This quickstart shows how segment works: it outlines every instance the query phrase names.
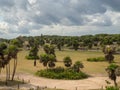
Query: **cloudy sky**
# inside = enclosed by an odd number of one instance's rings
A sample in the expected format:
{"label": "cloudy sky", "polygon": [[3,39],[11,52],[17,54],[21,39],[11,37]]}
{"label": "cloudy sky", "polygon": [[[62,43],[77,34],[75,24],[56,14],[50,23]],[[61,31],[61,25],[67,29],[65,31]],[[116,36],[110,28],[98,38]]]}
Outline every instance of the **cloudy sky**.
{"label": "cloudy sky", "polygon": [[0,0],[0,38],[13,38],[22,35],[28,35],[26,36],[33,35],[31,36],[44,34],[51,35],[81,35],[90,34],[107,33],[111,33],[109,34],[115,33],[119,33],[120,35],[120,0]]}

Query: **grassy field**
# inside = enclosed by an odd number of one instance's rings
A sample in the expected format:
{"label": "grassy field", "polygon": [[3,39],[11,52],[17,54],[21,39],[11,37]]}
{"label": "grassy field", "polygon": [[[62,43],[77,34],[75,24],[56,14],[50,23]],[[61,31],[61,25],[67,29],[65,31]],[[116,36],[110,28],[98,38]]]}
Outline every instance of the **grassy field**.
{"label": "grassy field", "polygon": [[[86,58],[97,57],[104,56],[103,52],[97,51],[82,51],[66,50],[60,51],[56,50],[56,54],[57,58],[58,61],[62,61],[65,56],[70,56],[72,58],[73,62],[73,63],[78,60],[81,61],[82,61],[82,64],[83,62],[85,68],[83,69],[82,70],[87,73],[90,74],[106,74],[105,69],[108,65],[108,62],[91,62],[85,61],[88,59]],[[33,65],[33,60],[29,60],[25,59],[25,56],[28,55],[29,51],[22,50],[24,51],[20,51],[18,54],[18,63],[17,72],[25,72],[33,74],[38,70],[42,69],[44,68],[42,64],[38,62],[40,61],[38,59],[37,64],[37,65],[35,68]],[[115,57],[115,59],[114,59],[116,63],[120,65],[120,55],[114,55]],[[56,65],[57,66],[63,66],[65,65],[61,62],[57,62]],[[39,52],[39,56],[42,53],[44,53],[43,49],[42,51],[41,49]],[[13,65],[13,60],[11,60],[11,64],[13,67],[12,63]],[[4,71],[5,70],[1,71],[4,72]]]}

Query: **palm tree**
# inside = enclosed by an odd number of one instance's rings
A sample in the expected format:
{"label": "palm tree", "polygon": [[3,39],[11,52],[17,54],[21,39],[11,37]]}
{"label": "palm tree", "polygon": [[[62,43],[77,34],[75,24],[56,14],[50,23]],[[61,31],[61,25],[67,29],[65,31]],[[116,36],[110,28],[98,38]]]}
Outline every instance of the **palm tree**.
{"label": "palm tree", "polygon": [[42,65],[46,67],[48,66],[51,67],[55,67],[56,57],[54,55],[50,54],[41,54],[40,57],[40,62],[44,64]]}
{"label": "palm tree", "polygon": [[113,52],[114,52],[112,47],[108,45],[108,46],[105,47],[103,51],[105,53],[105,57],[107,61],[108,59],[109,63],[112,63],[114,59]]}
{"label": "palm tree", "polygon": [[106,69],[106,70],[108,73],[110,79],[114,81],[114,85],[117,86],[116,77],[117,77],[116,72],[116,71],[118,67],[118,65],[112,63],[112,64],[109,65]]}
{"label": "palm tree", "polygon": [[40,57],[40,62],[43,63],[43,66],[47,67],[47,65],[49,61],[49,59],[48,54],[41,54]]}
{"label": "palm tree", "polygon": [[44,45],[44,50],[46,54],[54,54],[52,55],[56,56],[55,53],[55,47],[52,45],[46,45],[48,44]]}
{"label": "palm tree", "polygon": [[7,45],[5,43],[1,43],[0,46],[0,69],[6,67],[6,84],[7,86],[7,81],[10,80],[10,68],[9,66],[8,68],[8,63],[10,67],[10,58],[11,59],[9,54],[6,53],[7,49]]}
{"label": "palm tree", "polygon": [[52,45],[50,45],[49,48],[49,54],[51,54],[55,56],[56,56],[55,53],[55,47]]}
{"label": "palm tree", "polygon": [[73,67],[75,71],[76,72],[80,72],[80,68],[84,68],[83,62],[82,64],[80,61],[76,61],[74,65],[73,66]]}
{"label": "palm tree", "polygon": [[17,46],[13,45],[10,45],[8,48],[8,55],[9,57],[12,56],[10,57],[14,59],[14,65],[13,69],[12,78],[11,80],[13,81],[16,70],[17,66],[17,55],[18,51]]}
{"label": "palm tree", "polygon": [[77,40],[73,40],[72,44],[73,42],[73,46],[74,50],[76,50],[77,51],[79,47],[79,42]]}
{"label": "palm tree", "polygon": [[49,45],[46,44],[46,46],[45,44],[43,48],[46,54],[49,54]]}
{"label": "palm tree", "polygon": [[66,56],[63,60],[65,66],[67,67],[71,67],[72,63],[72,59],[68,56]]}
{"label": "palm tree", "polygon": [[55,56],[51,54],[47,56],[49,57],[49,59],[48,66],[51,67],[55,67],[55,62],[57,61]]}

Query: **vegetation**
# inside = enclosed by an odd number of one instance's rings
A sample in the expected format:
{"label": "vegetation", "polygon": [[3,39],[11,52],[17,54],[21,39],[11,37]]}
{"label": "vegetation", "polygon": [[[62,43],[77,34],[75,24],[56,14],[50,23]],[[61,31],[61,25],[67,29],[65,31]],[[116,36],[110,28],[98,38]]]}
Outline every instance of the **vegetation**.
{"label": "vegetation", "polygon": [[84,66],[82,62],[78,61],[77,60],[73,66],[74,71],[79,73],[81,70],[80,69],[84,68]]}
{"label": "vegetation", "polygon": [[107,85],[106,90],[119,90],[120,88],[118,87],[112,86],[108,86]]}
{"label": "vegetation", "polygon": [[116,71],[118,67],[118,65],[112,63],[112,64],[109,65],[106,69],[106,70],[108,73],[110,79],[114,81],[115,86],[117,86],[116,77],[117,77],[116,72]]}
{"label": "vegetation", "polygon": [[103,51],[105,53],[105,57],[108,62],[109,60],[109,63],[112,63],[114,59],[113,52],[114,54],[114,48],[113,47],[108,45],[108,46],[105,47]]}
{"label": "vegetation", "polygon": [[54,55],[50,54],[41,54],[40,57],[40,63],[44,64],[42,65],[46,67],[48,66],[51,67],[55,67],[56,57]]}
{"label": "vegetation", "polygon": [[72,61],[70,57],[68,56],[66,57],[65,57],[63,61],[65,66],[67,67],[71,67],[72,63]]}
{"label": "vegetation", "polygon": [[[84,71],[89,74],[94,73],[99,73],[103,74],[105,73],[104,69],[107,65],[108,67],[107,69],[106,69],[109,75],[110,79],[114,81],[114,82],[117,87],[116,79],[117,73],[115,73],[119,70],[117,65],[119,65],[119,55],[116,55],[120,53],[120,34],[98,34],[96,35],[73,36],[57,36],[53,35],[53,36],[44,35],[32,37],[33,36],[28,37],[24,36],[17,37],[19,38],[9,40],[1,39],[0,46],[0,72],[5,71],[4,74],[6,71],[6,85],[9,80],[13,80],[16,72],[17,64],[18,66],[17,72],[28,72],[33,74],[38,70],[37,75],[43,76],[48,78],[69,79],[77,79],[86,78],[87,76],[86,74],[82,72],[82,68],[84,68]],[[31,65],[32,60],[27,60],[23,57],[28,54],[27,58],[30,59],[34,59],[34,66],[38,66],[37,67],[33,67],[32,63]],[[25,49],[26,51],[23,50],[25,41],[29,43],[25,44],[29,47],[29,49]],[[107,62],[102,62],[100,61],[105,61],[105,59],[110,62],[110,67]],[[41,63],[35,64],[37,63],[36,59],[40,59]],[[111,64],[114,60],[116,64]],[[86,61],[94,61],[93,63]],[[61,65],[61,68],[56,67]],[[17,52],[21,49],[20,53]],[[101,52],[103,49],[104,54]],[[18,60],[20,60],[19,62],[18,64]],[[96,64],[95,66],[92,64]],[[105,57],[102,56],[106,55],[105,56]],[[40,53],[40,58],[39,56]],[[12,63],[13,65],[10,64]]]}
{"label": "vegetation", "polygon": [[83,79],[88,77],[88,75],[82,72],[75,72],[73,69],[69,68],[65,69],[61,67],[56,67],[58,68],[49,69],[41,70],[36,73],[36,75],[43,77],[55,79],[65,79],[74,80]]}
{"label": "vegetation", "polygon": [[98,57],[96,58],[87,58],[87,61],[94,62],[102,62],[107,60],[103,57]]}

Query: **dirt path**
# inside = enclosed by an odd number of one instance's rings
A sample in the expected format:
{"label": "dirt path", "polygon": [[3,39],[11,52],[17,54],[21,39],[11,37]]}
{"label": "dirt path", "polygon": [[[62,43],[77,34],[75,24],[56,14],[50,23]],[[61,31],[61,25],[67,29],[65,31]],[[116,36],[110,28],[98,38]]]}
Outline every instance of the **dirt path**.
{"label": "dirt path", "polygon": [[[20,74],[16,75],[17,79],[18,77],[22,80],[23,78],[24,80],[29,82],[29,84],[21,85],[20,88],[25,89],[31,87],[35,88],[35,87],[39,86],[41,87],[56,88],[68,90],[88,90],[93,89],[91,90],[96,89],[101,89],[101,88],[106,86],[107,85],[105,81],[106,80],[110,81],[111,80],[107,77],[99,76],[90,77],[86,79],[80,80],[56,80],[43,78],[34,76],[35,75],[27,74]],[[120,80],[120,78],[119,76],[117,80]]]}
{"label": "dirt path", "polygon": [[[34,76],[35,75],[27,74],[20,74],[16,76],[18,77],[25,80],[26,81],[30,81],[30,84],[33,85],[42,87],[55,88],[63,89],[68,90],[84,90],[93,89],[91,90],[95,89],[99,89],[106,86],[107,85],[105,81],[106,80],[111,81],[108,77],[100,76],[90,77],[86,79],[80,80],[56,80],[43,78]],[[120,77],[119,76],[117,80],[119,80],[120,82]]]}

